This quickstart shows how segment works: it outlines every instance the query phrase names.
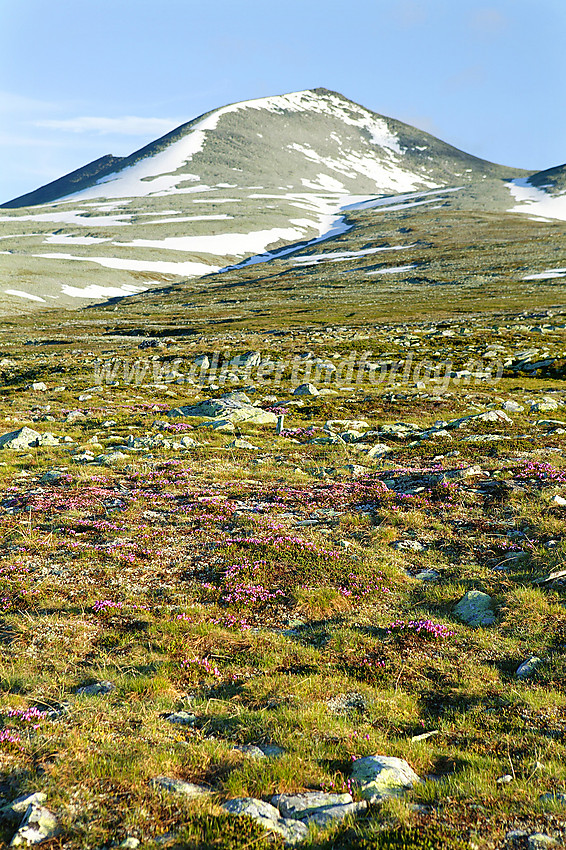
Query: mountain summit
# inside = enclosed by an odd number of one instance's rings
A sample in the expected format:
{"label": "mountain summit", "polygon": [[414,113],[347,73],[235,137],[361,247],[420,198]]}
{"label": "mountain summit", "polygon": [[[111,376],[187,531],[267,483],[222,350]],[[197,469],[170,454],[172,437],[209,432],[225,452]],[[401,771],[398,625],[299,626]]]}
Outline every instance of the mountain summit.
{"label": "mountain summit", "polygon": [[49,306],[97,300],[127,294],[192,275],[202,275],[283,247],[332,234],[344,207],[384,196],[424,195],[412,203],[446,203],[493,210],[507,210],[516,203],[533,202],[534,194],[545,190],[528,183],[529,198],[519,197],[530,174],[490,163],[463,152],[405,123],[376,114],[333,91],[317,89],[246,101],[219,108],[181,126],[123,159],[108,155],[41,188],[4,204],[0,222],[0,266],[9,285],[0,288],[0,303]]}

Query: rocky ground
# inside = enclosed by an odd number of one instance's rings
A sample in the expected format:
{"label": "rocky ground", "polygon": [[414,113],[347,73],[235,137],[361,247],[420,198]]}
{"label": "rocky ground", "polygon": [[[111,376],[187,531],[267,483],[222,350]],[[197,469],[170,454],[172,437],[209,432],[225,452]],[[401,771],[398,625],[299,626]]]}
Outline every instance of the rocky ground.
{"label": "rocky ground", "polygon": [[[287,844],[338,850],[381,848],[540,848],[564,846],[566,835],[566,563],[566,310],[560,307],[564,224],[467,212],[414,212],[403,210],[374,219],[357,212],[352,232],[300,253],[101,307],[2,320],[0,340],[0,839],[7,845],[58,848],[257,848]],[[378,252],[398,246],[393,261]]]}
{"label": "rocky ground", "polygon": [[566,837],[565,579],[566,447],[565,312],[545,312],[357,327],[338,326],[261,334],[243,330],[181,336],[110,334],[86,316],[65,327],[51,319],[40,329],[5,325],[0,360],[2,376],[1,495],[2,831],[6,844],[63,847],[259,847],[273,840],[313,847],[559,847]]}

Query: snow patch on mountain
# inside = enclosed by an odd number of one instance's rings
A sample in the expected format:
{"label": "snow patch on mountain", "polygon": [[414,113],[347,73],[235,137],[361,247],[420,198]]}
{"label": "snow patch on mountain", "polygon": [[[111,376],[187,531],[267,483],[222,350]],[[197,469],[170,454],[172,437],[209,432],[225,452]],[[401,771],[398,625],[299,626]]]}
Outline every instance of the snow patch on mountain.
{"label": "snow patch on mountain", "polygon": [[295,228],[275,228],[270,230],[265,230],[246,233],[231,233],[195,236],[168,237],[162,240],[142,239],[137,239],[130,242],[113,242],[114,246],[133,247],[154,248],[229,256],[243,256],[251,253],[256,254],[264,251],[270,245],[280,240],[290,241],[301,239],[304,235],[304,230]]}
{"label": "snow patch on mountain", "polygon": [[543,189],[537,188],[530,183],[528,178],[517,178],[509,181],[508,186],[517,204],[508,210],[509,212],[532,213],[552,219],[566,220],[566,192],[555,194],[550,194]]}
{"label": "snow patch on mountain", "polygon": [[218,271],[220,267],[198,262],[164,262],[144,260],[124,259],[113,257],[91,257],[60,253],[51,253],[49,254],[36,254],[30,255],[36,258],[47,259],[72,260],[96,263],[104,267],[116,269],[153,272],[160,274],[169,274],[181,276],[198,276]]}

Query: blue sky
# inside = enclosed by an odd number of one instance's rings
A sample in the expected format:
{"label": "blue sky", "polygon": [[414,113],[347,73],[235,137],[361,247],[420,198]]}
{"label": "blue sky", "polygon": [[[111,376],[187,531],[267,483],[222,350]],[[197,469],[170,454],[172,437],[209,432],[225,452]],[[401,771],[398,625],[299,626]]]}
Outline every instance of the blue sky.
{"label": "blue sky", "polygon": [[566,0],[355,0],[287,0],[283,3],[257,0],[0,0],[0,202],[27,192],[106,153],[126,155],[174,127],[206,111],[239,100],[322,86],[338,91],[374,111],[409,122],[477,156],[517,167],[541,169],[566,162]]}

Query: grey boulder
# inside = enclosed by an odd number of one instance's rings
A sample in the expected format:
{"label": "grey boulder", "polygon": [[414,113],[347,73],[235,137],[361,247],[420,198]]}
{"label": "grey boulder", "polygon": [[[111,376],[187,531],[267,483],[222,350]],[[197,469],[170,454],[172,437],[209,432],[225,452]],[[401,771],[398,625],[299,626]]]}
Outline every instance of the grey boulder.
{"label": "grey boulder", "polygon": [[34,446],[38,445],[38,442],[41,437],[40,433],[26,426],[22,428],[0,436],[0,448],[10,449],[18,451],[22,451]]}
{"label": "grey boulder", "polygon": [[359,787],[361,796],[370,803],[379,801],[387,797],[399,796],[419,782],[419,777],[405,760],[381,755],[375,755],[357,759],[353,764],[351,778]]}
{"label": "grey boulder", "polygon": [[298,844],[306,838],[309,828],[299,820],[282,818],[278,809],[269,803],[253,798],[237,798],[225,802],[222,807],[227,813],[235,815],[247,815],[266,829],[282,836],[286,844],[291,845]]}
{"label": "grey boulder", "polygon": [[495,615],[492,608],[492,600],[489,595],[478,590],[471,590],[466,593],[454,608],[454,612],[462,622],[475,627],[492,625],[495,621]]}

